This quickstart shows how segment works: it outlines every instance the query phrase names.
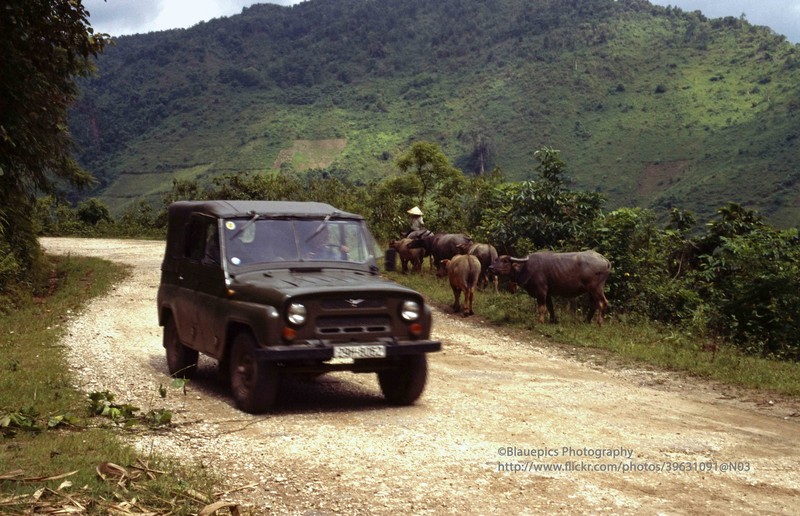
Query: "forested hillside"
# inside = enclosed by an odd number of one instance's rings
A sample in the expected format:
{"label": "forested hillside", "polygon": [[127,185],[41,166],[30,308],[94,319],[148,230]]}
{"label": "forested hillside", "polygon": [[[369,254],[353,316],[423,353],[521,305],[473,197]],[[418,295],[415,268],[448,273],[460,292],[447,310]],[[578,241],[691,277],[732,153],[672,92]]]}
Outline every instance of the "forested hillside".
{"label": "forested hillside", "polygon": [[471,175],[499,167],[509,181],[534,177],[534,150],[546,145],[560,150],[576,187],[605,194],[609,207],[644,206],[665,214],[672,207],[694,210],[703,221],[729,200],[760,211],[778,226],[800,226],[800,50],[769,30],[738,18],[713,19],[636,0],[310,0],[291,7],[256,5],[231,18],[213,20],[190,28],[120,38],[98,60],[98,75],[82,83],[83,96],[72,112],[71,130],[79,144],[79,161],[99,180],[95,190],[81,195],[98,197],[119,211],[142,197],[155,200],[171,188],[173,179],[210,179],[223,174],[328,169],[365,181],[398,173],[394,159],[419,139],[437,143],[456,166]]}

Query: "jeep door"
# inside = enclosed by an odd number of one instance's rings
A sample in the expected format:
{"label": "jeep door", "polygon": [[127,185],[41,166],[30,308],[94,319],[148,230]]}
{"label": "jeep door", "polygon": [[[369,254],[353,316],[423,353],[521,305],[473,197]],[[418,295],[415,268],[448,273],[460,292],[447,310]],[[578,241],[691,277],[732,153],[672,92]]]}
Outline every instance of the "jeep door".
{"label": "jeep door", "polygon": [[198,350],[216,358],[220,356],[221,349],[224,344],[223,334],[226,318],[225,308],[226,302],[226,288],[224,271],[221,263],[220,230],[220,222],[217,218],[205,217],[200,217],[197,222],[202,226],[201,230],[203,237],[203,252],[202,257],[197,263],[197,278],[193,300],[195,345]]}

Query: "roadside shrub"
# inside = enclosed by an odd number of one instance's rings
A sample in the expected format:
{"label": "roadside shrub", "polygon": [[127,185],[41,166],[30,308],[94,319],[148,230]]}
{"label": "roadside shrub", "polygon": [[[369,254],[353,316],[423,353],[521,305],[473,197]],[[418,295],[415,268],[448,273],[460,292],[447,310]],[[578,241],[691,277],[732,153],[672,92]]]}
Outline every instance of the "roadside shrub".
{"label": "roadside shrub", "polygon": [[487,212],[481,224],[482,233],[490,235],[499,252],[522,256],[534,251],[546,249],[561,250],[579,250],[593,247],[594,241],[591,231],[593,223],[600,214],[604,199],[600,194],[571,191],[567,186],[565,175],[565,164],[561,159],[557,150],[545,148],[534,153],[538,163],[536,170],[540,178],[534,181],[498,185],[493,196],[496,205],[487,207]]}
{"label": "roadside shrub", "polygon": [[760,228],[745,234],[721,238],[720,245],[710,253],[701,257],[702,265],[699,276],[712,307],[710,325],[714,331],[727,337],[738,346],[746,351],[781,358],[800,359],[800,343],[797,339],[800,331],[800,243],[796,230],[781,231],[773,229]]}

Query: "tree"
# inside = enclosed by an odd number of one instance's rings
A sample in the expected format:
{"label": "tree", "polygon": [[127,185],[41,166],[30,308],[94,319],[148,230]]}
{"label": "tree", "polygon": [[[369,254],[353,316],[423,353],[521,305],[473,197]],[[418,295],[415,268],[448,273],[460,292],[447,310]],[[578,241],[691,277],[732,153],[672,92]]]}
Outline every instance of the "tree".
{"label": "tree", "polygon": [[375,184],[369,185],[370,194],[365,207],[368,214],[370,228],[376,238],[386,240],[397,238],[403,233],[408,231],[408,221],[406,213],[410,206],[414,206],[420,197],[420,184],[411,175],[401,175],[386,178]]}
{"label": "tree", "polygon": [[397,159],[397,165],[403,173],[413,173],[421,184],[420,198],[416,204],[422,208],[426,199],[439,182],[443,182],[454,175],[458,175],[458,171],[452,166],[447,158],[436,144],[422,141],[414,143],[406,154]]}
{"label": "tree", "polygon": [[102,222],[109,223],[114,223],[108,207],[103,202],[96,198],[91,198],[78,204],[76,211],[77,218],[87,226],[96,226]]}
{"label": "tree", "polygon": [[594,247],[591,231],[591,224],[600,214],[604,199],[600,194],[588,192],[575,192],[568,189],[564,177],[566,164],[560,157],[559,151],[545,146],[533,154],[539,162],[536,168],[540,180],[501,185],[494,192],[493,206],[487,208],[481,227],[483,233],[494,237],[496,247],[506,253],[519,255],[542,249],[577,250]]}
{"label": "tree", "polygon": [[72,140],[67,130],[67,109],[79,93],[76,78],[93,72],[93,59],[99,55],[109,41],[107,34],[95,34],[88,21],[88,13],[79,0],[4,0],[0,17],[0,100],[0,247],[7,247],[22,271],[33,267],[39,252],[32,222],[34,199],[37,194],[55,192],[57,184],[87,185],[92,177],[80,168],[71,156]]}

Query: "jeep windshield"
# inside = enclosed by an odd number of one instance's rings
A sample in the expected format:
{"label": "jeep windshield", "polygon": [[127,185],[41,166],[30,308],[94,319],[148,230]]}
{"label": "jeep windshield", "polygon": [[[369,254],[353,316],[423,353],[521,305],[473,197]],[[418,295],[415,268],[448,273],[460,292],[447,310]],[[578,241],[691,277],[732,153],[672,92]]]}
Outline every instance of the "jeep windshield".
{"label": "jeep windshield", "polygon": [[356,220],[284,219],[269,219],[255,216],[250,218],[225,219],[222,224],[225,260],[231,267],[243,267],[252,265],[288,262],[315,262],[328,261],[347,262],[363,264],[375,258],[371,250],[372,238],[362,221]]}

